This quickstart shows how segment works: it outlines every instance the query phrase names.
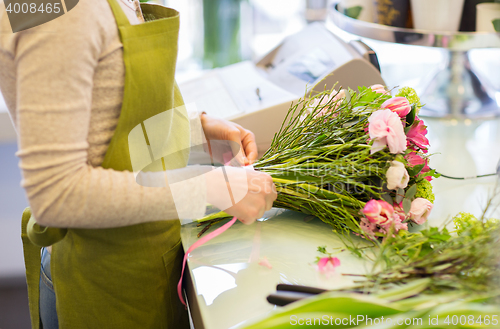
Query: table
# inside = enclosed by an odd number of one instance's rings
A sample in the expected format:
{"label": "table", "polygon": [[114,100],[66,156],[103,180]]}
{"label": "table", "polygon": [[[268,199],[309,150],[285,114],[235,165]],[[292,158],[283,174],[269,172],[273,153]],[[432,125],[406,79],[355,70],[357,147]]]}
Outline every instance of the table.
{"label": "table", "polygon": [[[315,218],[307,222],[303,220],[308,216],[295,212],[274,209],[264,215],[270,219],[263,221],[259,221],[249,226],[237,222],[227,231],[191,253],[188,261],[190,278],[187,282],[188,297],[196,329],[229,328],[245,321],[272,311],[275,307],[267,302],[266,296],[275,291],[278,283],[298,284],[326,288],[335,288],[352,284],[352,278],[336,274],[328,279],[316,271],[314,262],[319,254],[316,247],[324,245],[340,259],[342,268],[348,268],[350,273],[360,274],[365,272],[367,264],[347,251],[341,252],[332,248],[343,248],[343,244],[336,237],[330,226]],[[183,226],[181,234],[185,251],[197,239],[196,235],[199,231],[194,222]],[[268,259],[272,269],[257,264],[264,255]],[[362,245],[367,245],[366,241],[355,237],[355,241]]]}
{"label": "table", "polygon": [[[342,244],[331,230],[330,226],[317,219],[306,222],[306,215],[289,211],[284,212],[273,210],[264,217],[269,219],[247,226],[237,222],[227,231],[191,253],[188,262],[186,283],[191,312],[196,329],[221,329],[233,327],[271,312],[276,307],[266,302],[266,296],[274,291],[278,282],[313,286],[323,288],[334,288],[351,285],[351,277],[340,276],[340,273],[360,274],[371,268],[370,264],[352,255],[348,250],[334,255],[342,261],[337,275],[328,279],[317,272],[313,263],[320,254],[316,251],[318,246],[326,245],[330,252],[334,252],[334,248],[343,248]],[[426,118],[425,122],[429,127],[430,152],[434,154],[430,166],[447,175],[469,176],[494,172],[500,156],[500,120],[447,120]],[[450,215],[463,211],[479,214],[495,182],[495,177],[458,181],[441,178],[433,182],[436,200],[429,222],[432,226],[438,226],[449,220]],[[182,226],[181,235],[185,251],[195,240],[199,230],[194,223]],[[274,268],[270,269],[257,264],[258,260],[265,255]],[[361,246],[366,243],[358,238],[354,239]],[[500,218],[498,210],[493,216]]]}

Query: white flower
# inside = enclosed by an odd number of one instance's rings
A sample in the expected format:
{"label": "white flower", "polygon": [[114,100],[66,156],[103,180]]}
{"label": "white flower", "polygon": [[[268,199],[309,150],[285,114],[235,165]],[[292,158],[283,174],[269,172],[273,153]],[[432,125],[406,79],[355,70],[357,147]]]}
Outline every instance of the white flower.
{"label": "white flower", "polygon": [[403,189],[407,187],[409,180],[409,175],[403,163],[395,160],[391,162],[391,165],[386,174],[387,182],[387,188],[391,190],[395,190],[399,188]]}
{"label": "white flower", "polygon": [[410,213],[409,211],[410,219],[412,220],[419,225],[425,223],[427,220],[433,207],[432,203],[426,199],[422,198],[416,198],[411,204]]}

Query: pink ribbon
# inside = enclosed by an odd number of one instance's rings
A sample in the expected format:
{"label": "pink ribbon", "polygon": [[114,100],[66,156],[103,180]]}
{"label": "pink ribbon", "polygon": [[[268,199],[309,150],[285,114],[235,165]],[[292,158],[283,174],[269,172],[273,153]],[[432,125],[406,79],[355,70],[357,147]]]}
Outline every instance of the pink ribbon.
{"label": "pink ribbon", "polygon": [[191,245],[186,252],[184,256],[182,270],[180,279],[178,283],[177,288],[178,296],[182,304],[187,307],[182,294],[182,285],[183,275],[187,261],[188,256],[190,252],[191,252],[205,243],[223,233],[236,222],[237,218],[233,217],[232,219],[221,227],[214,231],[201,238]]}
{"label": "pink ribbon", "polygon": [[[177,287],[178,296],[182,304],[187,307],[186,303],[182,295],[182,286],[183,276],[189,253],[214,238],[226,231],[229,228],[236,222],[237,218],[233,216],[232,220],[231,220],[216,230],[199,239],[189,247],[184,256],[183,263],[180,280],[179,281]],[[223,159],[227,167],[232,159],[232,154],[228,152],[228,153],[223,154]],[[253,166],[249,165],[247,168],[254,170]]]}

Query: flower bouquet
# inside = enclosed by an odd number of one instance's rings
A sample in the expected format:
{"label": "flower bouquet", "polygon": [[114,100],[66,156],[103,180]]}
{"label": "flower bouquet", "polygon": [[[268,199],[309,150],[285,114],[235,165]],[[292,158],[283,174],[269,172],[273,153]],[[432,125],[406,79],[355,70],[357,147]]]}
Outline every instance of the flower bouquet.
{"label": "flower bouquet", "polygon": [[[336,232],[350,232],[370,238],[385,236],[390,232],[408,229],[408,223],[423,224],[428,217],[434,198],[429,180],[439,175],[429,168],[427,131],[423,121],[417,116],[422,104],[412,88],[402,88],[396,97],[392,97],[381,84],[369,87],[360,87],[358,92],[351,90],[329,90],[313,95],[309,94],[292,105],[279,131],[275,136],[269,149],[254,165],[255,170],[271,174],[279,195],[273,206],[313,215],[332,226]],[[230,217],[226,212],[220,212],[198,219],[200,227],[204,221],[208,223],[199,235],[203,234],[213,224]]]}

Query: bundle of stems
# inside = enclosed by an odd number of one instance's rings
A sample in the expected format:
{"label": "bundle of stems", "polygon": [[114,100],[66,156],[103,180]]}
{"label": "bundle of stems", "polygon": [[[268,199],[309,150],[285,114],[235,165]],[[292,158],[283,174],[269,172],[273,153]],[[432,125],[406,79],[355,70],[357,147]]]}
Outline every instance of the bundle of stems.
{"label": "bundle of stems", "polygon": [[[362,234],[359,225],[360,211],[370,199],[381,199],[385,177],[390,161],[394,160],[395,154],[388,153],[388,148],[370,155],[371,148],[367,131],[369,117],[390,96],[377,93],[369,88],[361,87],[359,93],[349,89],[344,98],[335,99],[335,90],[326,90],[313,96],[309,94],[291,106],[279,132],[275,136],[270,147],[260,160],[254,164],[254,169],[271,175],[276,186],[278,197],[273,206],[297,211],[316,216],[333,227],[335,231],[344,232],[352,231]],[[220,212],[202,218],[198,222],[209,222],[199,235],[203,234],[210,226],[231,216],[224,212]]]}
{"label": "bundle of stems", "polygon": [[490,293],[494,291],[499,295],[498,281],[500,277],[500,225],[497,220],[478,220],[470,214],[461,213],[454,218],[456,230],[452,235],[445,227],[441,229],[433,227],[414,234],[403,230],[381,243],[374,264],[372,274],[361,275],[364,279],[356,289],[368,292],[377,292],[397,285],[406,284],[425,278],[429,280],[424,292],[428,294],[433,294],[457,291],[467,294]]}

